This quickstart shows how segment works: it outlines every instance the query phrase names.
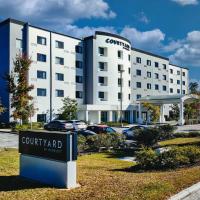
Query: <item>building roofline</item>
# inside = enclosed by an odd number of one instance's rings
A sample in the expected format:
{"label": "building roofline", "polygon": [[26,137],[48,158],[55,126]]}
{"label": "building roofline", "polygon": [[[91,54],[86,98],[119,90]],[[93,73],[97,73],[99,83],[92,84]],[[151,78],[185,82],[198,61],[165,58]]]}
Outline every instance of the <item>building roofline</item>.
{"label": "building roofline", "polygon": [[95,35],[102,35],[114,37],[120,39],[121,39],[127,42],[131,45],[130,39],[129,41],[128,39],[116,34],[106,32],[100,31],[95,31]]}
{"label": "building roofline", "polygon": [[189,70],[189,68],[182,66],[177,65],[170,63],[168,64],[170,65],[181,68],[188,70]]}
{"label": "building roofline", "polygon": [[31,27],[46,31],[52,33],[68,37],[74,39],[82,41],[82,39],[78,38],[65,34],[49,30],[49,29],[44,28],[32,25],[26,22],[20,21],[15,19],[9,18],[5,20],[1,22],[0,21],[0,26],[10,23],[18,24],[19,25],[23,25],[27,24]]}
{"label": "building roofline", "polygon": [[169,61],[169,58],[164,57],[153,53],[142,50],[135,48],[132,47],[131,49],[134,51],[140,52],[148,55],[156,57]]}

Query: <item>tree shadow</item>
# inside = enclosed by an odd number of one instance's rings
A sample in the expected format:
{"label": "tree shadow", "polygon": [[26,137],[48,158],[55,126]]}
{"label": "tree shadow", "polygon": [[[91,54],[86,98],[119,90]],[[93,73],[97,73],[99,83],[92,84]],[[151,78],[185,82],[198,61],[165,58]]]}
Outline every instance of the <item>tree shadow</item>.
{"label": "tree shadow", "polygon": [[31,180],[18,176],[13,175],[11,176],[0,176],[0,192],[3,191],[11,191],[27,189],[46,188],[51,187],[48,185],[44,184]]}

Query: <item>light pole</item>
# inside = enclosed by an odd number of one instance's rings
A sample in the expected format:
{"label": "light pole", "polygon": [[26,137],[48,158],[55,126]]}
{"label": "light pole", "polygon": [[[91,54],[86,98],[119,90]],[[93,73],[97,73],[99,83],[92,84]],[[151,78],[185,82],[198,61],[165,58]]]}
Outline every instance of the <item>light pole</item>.
{"label": "light pole", "polygon": [[122,100],[123,101],[122,97],[123,99],[122,91],[123,93],[122,89],[123,85],[122,87],[122,75],[124,71],[123,69],[120,69],[120,78],[121,82],[120,87],[121,98],[120,99],[120,119],[121,127],[123,127],[122,118],[123,118],[122,107],[122,102],[123,104]]}

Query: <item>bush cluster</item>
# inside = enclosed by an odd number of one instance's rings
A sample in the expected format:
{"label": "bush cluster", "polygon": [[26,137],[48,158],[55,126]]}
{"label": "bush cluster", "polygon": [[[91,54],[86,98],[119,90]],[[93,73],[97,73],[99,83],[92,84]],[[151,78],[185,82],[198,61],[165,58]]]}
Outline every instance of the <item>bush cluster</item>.
{"label": "bush cluster", "polygon": [[[16,131],[19,132],[19,131],[31,129],[31,124],[29,123],[21,125],[20,124],[16,124],[12,127],[12,131]],[[44,123],[40,122],[33,122],[32,125],[32,129],[36,130],[41,129],[43,129]]]}
{"label": "bush cluster", "polygon": [[190,137],[200,137],[200,132],[196,131],[191,131],[193,132],[182,132],[176,133],[172,136],[177,137],[181,137],[185,138]]}
{"label": "bush cluster", "polygon": [[172,147],[168,149],[167,149],[161,153],[158,153],[150,148],[145,148],[143,147],[140,151],[136,153],[136,159],[138,163],[138,166],[142,169],[158,169],[175,168],[186,165],[193,164],[200,161],[200,148],[196,146],[185,146],[181,147]]}
{"label": "bush cluster", "polygon": [[124,136],[121,134],[115,133],[111,133],[113,134],[99,134],[91,136],[83,137],[85,136],[79,135],[78,138],[78,153],[88,151],[99,152],[103,147],[105,150],[109,150],[110,148],[117,149],[124,144],[124,140],[125,140]]}
{"label": "bush cluster", "polygon": [[[116,127],[121,127],[121,123],[120,122],[107,122],[105,123],[107,126]],[[124,126],[128,125],[128,123],[124,121],[122,123],[123,123],[123,127]]]}

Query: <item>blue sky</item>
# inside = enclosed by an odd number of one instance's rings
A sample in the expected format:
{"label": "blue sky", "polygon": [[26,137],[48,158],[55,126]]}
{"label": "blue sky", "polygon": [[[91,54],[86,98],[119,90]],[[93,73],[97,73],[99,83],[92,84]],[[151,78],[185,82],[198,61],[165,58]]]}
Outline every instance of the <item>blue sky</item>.
{"label": "blue sky", "polygon": [[200,81],[200,0],[30,0],[0,0],[0,19],[2,20],[9,17],[30,22],[31,24],[44,27],[77,37],[82,37],[93,34],[95,30],[101,30],[119,34],[129,39],[134,47],[138,48],[169,57],[172,63],[184,66],[190,68],[190,79]]}

